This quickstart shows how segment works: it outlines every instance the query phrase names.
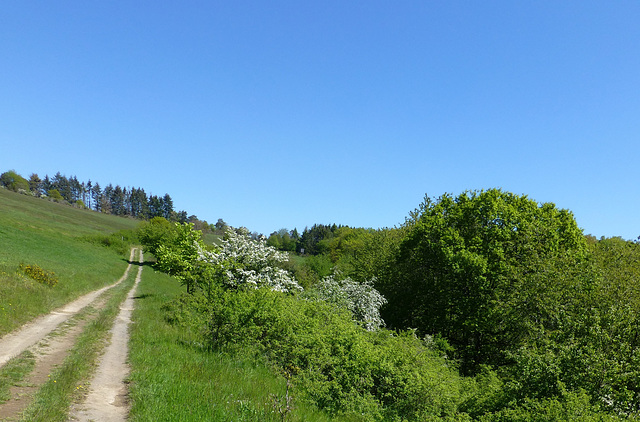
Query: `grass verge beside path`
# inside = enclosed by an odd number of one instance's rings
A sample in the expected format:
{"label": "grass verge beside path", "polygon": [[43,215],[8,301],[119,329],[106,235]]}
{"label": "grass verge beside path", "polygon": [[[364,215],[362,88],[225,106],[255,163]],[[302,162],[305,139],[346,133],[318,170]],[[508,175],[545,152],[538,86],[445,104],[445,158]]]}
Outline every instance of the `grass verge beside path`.
{"label": "grass verge beside path", "polygon": [[[247,421],[264,422],[285,420],[274,406],[285,407],[286,380],[273,374],[261,365],[224,354],[209,352],[203,349],[196,338],[165,322],[162,305],[177,296],[183,289],[176,280],[150,268],[142,273],[142,279],[137,289],[137,301],[131,328],[130,361],[132,368],[130,379],[131,421]],[[332,421],[326,414],[294,401],[292,411],[287,414],[286,421]]]}
{"label": "grass verge beside path", "polygon": [[98,356],[103,349],[109,333],[115,319],[118,314],[120,305],[125,299],[135,280],[136,271],[130,271],[126,280],[104,293],[109,296],[105,306],[99,312],[96,318],[87,325],[63,364],[52,373],[49,380],[44,384],[36,394],[33,402],[23,413],[22,421],[47,422],[66,421],[71,403],[75,399],[79,399],[86,388],[87,383],[95,366]]}

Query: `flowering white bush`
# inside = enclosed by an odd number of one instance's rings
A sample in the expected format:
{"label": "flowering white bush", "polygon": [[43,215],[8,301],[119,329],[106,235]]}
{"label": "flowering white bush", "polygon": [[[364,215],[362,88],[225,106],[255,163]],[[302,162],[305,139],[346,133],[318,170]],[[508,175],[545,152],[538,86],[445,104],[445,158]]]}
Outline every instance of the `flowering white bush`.
{"label": "flowering white bush", "polygon": [[199,252],[199,259],[215,266],[221,270],[224,282],[231,287],[249,286],[257,288],[263,286],[269,287],[273,290],[285,292],[297,291],[302,289],[295,280],[286,270],[277,267],[278,263],[288,261],[288,254],[266,245],[266,238],[262,236],[256,240],[252,239],[247,231],[242,229],[237,232],[232,229],[227,229],[221,248],[217,251],[208,251],[201,248]]}
{"label": "flowering white bush", "polygon": [[323,278],[314,288],[314,295],[319,299],[332,303],[349,310],[352,314],[355,321],[359,323],[367,330],[372,331],[386,325],[380,315],[380,309],[387,301],[373,286],[374,279],[366,281],[362,283],[357,282],[348,277],[340,280],[335,280],[340,274],[336,274]]}

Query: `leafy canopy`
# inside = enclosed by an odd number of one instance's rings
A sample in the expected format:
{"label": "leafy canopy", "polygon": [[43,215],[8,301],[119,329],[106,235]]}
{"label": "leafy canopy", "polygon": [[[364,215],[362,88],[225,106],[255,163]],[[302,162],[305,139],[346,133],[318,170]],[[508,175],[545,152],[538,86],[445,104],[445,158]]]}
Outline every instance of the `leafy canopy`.
{"label": "leafy canopy", "polygon": [[464,364],[470,369],[481,363],[500,363],[505,350],[513,346],[514,339],[523,338],[522,319],[535,318],[536,309],[528,309],[532,313],[523,315],[517,295],[527,279],[528,274],[535,273],[542,263],[568,254],[572,259],[581,257],[585,247],[583,234],[576,224],[571,212],[557,208],[551,203],[540,204],[526,197],[496,189],[482,191],[467,191],[456,197],[446,194],[436,200],[426,199],[419,215],[403,241],[391,276],[380,284],[382,292],[389,301],[384,320],[399,328],[416,327],[422,334],[441,334],[457,347]]}

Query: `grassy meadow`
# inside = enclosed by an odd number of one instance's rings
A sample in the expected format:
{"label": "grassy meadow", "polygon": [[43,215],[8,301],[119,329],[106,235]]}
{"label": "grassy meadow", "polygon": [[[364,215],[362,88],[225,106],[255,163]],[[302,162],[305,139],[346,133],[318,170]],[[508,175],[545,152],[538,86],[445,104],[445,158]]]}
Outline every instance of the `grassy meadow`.
{"label": "grassy meadow", "polygon": [[[102,214],[12,192],[5,189],[0,189],[0,335],[6,334],[35,317],[57,308],[83,294],[114,282],[122,275],[127,265],[128,249],[125,254],[116,248],[105,248],[100,241],[117,231],[134,229],[139,224],[136,220]],[[20,270],[20,265],[33,266],[52,276],[58,282],[53,287],[38,282]]]}

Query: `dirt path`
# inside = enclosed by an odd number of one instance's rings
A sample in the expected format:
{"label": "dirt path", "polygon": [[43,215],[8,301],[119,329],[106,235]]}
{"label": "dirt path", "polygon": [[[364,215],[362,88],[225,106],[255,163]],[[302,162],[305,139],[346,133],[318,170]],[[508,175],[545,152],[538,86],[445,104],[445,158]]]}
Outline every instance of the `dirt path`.
{"label": "dirt path", "polygon": [[96,373],[90,384],[89,392],[83,404],[72,409],[71,414],[71,419],[83,422],[93,421],[116,422],[125,421],[128,414],[127,391],[125,380],[129,373],[129,367],[127,363],[129,334],[128,329],[134,307],[134,297],[137,286],[140,281],[144,261],[142,251],[140,251],[139,260],[140,264],[134,285],[120,308],[120,311],[111,330],[111,340],[100,360]]}
{"label": "dirt path", "polygon": [[[56,366],[62,363],[75,343],[76,339],[82,332],[89,320],[85,318],[79,321],[70,320],[62,324],[52,333],[37,344],[29,349],[35,356],[36,360],[33,370],[24,380],[10,389],[10,398],[7,402],[0,404],[0,421],[7,421],[19,420],[20,415],[28,406],[37,390],[47,381],[49,376]],[[98,308],[101,304],[93,303]]]}
{"label": "dirt path", "polygon": [[0,338],[0,368],[13,357],[18,355],[28,348],[39,342],[59,326],[95,300],[103,293],[126,279],[131,268],[134,257],[135,249],[131,249],[130,262],[123,276],[115,283],[85,295],[62,307],[25,325],[19,329]]}

